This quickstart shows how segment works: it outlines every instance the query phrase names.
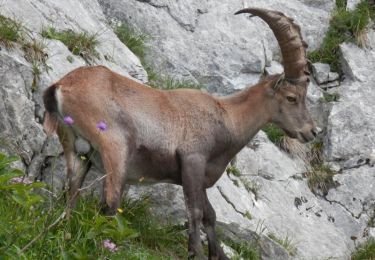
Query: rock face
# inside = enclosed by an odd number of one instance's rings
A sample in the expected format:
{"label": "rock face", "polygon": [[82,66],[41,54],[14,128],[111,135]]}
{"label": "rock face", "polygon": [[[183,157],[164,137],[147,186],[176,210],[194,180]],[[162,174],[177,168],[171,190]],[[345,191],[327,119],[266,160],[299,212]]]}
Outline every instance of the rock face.
{"label": "rock face", "polygon": [[[232,15],[235,11],[248,6],[264,7],[279,10],[294,18],[301,26],[304,37],[312,49],[318,47],[327,28],[330,14],[334,7],[334,1],[313,0],[271,1],[220,1],[112,0],[72,0],[64,1],[40,0],[7,0],[2,2],[1,14],[21,21],[28,29],[32,37],[46,43],[48,73],[43,70],[37,81],[37,88],[32,92],[32,85],[35,80],[32,64],[25,60],[21,46],[17,45],[12,51],[0,46],[0,76],[2,84],[0,91],[0,150],[21,155],[23,167],[31,178],[44,180],[61,189],[64,185],[65,167],[61,148],[56,137],[47,138],[42,129],[43,112],[42,95],[45,88],[71,70],[87,64],[80,56],[74,56],[61,41],[42,39],[39,35],[43,28],[51,25],[58,30],[69,29],[82,32],[97,33],[100,44],[96,48],[100,58],[94,60],[91,64],[102,64],[124,75],[132,76],[143,82],[147,82],[147,76],[138,59],[117,39],[107,21],[118,21],[125,22],[150,35],[146,60],[161,72],[177,78],[188,78],[206,85],[209,91],[219,95],[231,93],[256,82],[264,72],[270,74],[282,72],[277,44],[269,28],[259,19]],[[326,65],[315,65],[315,80],[309,86],[307,101],[319,126],[326,131],[323,144],[324,158],[338,173],[332,178],[337,187],[329,189],[325,197],[315,195],[310,191],[306,172],[311,170],[303,161],[286,153],[269,141],[262,131],[238,155],[230,167],[238,168],[238,173],[225,173],[215,186],[208,190],[209,197],[228,236],[260,238],[262,259],[348,259],[355,244],[375,234],[375,228],[369,224],[375,213],[375,167],[375,105],[373,68],[375,64],[375,32],[369,29],[368,39],[369,49],[361,49],[352,44],[342,44],[341,49],[345,80],[337,87],[338,75],[332,74]],[[154,212],[179,222],[186,222],[185,207],[181,187],[167,184],[159,184],[151,186],[130,186],[126,195],[137,198],[146,194],[154,201],[153,208]],[[339,101],[325,104],[323,92],[332,88],[339,93]],[[286,251],[271,241],[267,236],[286,241],[292,241]],[[101,174],[92,169],[88,177],[89,183]],[[85,144],[77,144],[82,150]]]}
{"label": "rock face", "polygon": [[[234,12],[248,6],[272,9],[281,11],[295,19],[297,23],[304,25],[303,32],[305,38],[312,48],[316,48],[320,42],[315,39],[322,39],[328,25],[329,13],[333,8],[333,1],[324,1],[324,4],[319,6],[311,1],[239,1],[200,1],[196,0],[188,1],[171,1],[157,0],[143,1],[133,0],[129,1],[107,0],[100,0],[108,19],[116,19],[136,27],[150,36],[149,43],[150,50],[146,60],[162,73],[195,80],[207,86],[208,91],[223,94],[227,94],[257,82],[262,74],[266,67],[270,66],[274,56],[279,57],[278,46],[272,33],[268,26],[258,18],[248,19],[246,15],[233,16]],[[299,13],[295,10],[304,10]]]}

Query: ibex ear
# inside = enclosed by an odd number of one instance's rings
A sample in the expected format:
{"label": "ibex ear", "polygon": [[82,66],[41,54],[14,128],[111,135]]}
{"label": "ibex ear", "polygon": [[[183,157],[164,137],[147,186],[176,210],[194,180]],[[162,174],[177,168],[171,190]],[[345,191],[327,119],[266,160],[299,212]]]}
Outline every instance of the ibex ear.
{"label": "ibex ear", "polygon": [[272,88],[276,93],[284,81],[285,77],[284,73],[283,75],[282,73],[273,84]]}

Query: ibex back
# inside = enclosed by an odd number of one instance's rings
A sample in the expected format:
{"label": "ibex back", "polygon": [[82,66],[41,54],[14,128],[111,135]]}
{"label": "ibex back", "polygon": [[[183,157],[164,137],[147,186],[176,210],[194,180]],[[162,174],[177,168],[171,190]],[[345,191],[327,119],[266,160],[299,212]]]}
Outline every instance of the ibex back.
{"label": "ibex back", "polygon": [[[119,206],[125,182],[137,182],[141,178],[146,182],[167,182],[182,185],[188,213],[189,233],[189,257],[203,257],[199,228],[202,221],[208,238],[210,259],[227,259],[216,238],[215,231],[215,212],[207,197],[206,189],[212,186],[220,178],[229,162],[251,139],[266,123],[272,122],[279,126],[290,136],[304,142],[311,141],[315,137],[314,124],[306,108],[305,99],[309,79],[305,54],[306,43],[302,39],[299,27],[289,18],[278,12],[253,8],[247,8],[237,13],[251,13],[260,17],[267,22],[273,31],[280,45],[284,63],[284,74],[267,77],[259,83],[231,96],[218,98],[197,90],[185,89],[166,91],[151,88],[115,73],[102,66],[75,69],[45,91],[44,101],[46,109],[45,128],[47,133],[57,132],[63,147],[67,163],[70,192],[70,203],[73,205],[88,168],[86,164],[80,163],[77,140],[86,140],[90,146],[83,153],[91,154],[95,151],[99,153],[101,160],[96,157],[91,157],[93,163],[100,161],[106,174],[104,186],[103,209],[106,214],[114,214]],[[79,172],[83,173],[74,178]]]}

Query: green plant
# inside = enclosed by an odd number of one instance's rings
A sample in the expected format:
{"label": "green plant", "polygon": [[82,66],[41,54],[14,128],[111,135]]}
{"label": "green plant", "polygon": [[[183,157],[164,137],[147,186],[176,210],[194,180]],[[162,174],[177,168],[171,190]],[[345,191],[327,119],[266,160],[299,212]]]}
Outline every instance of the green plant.
{"label": "green plant", "polygon": [[136,30],[128,25],[124,24],[120,25],[115,28],[115,32],[118,37],[133,53],[139,57],[142,63],[144,63],[144,60],[146,48],[146,43],[148,36]]}
{"label": "green plant", "polygon": [[248,211],[246,211],[244,215],[244,217],[245,217],[250,220],[254,219],[253,218],[250,212]]}
{"label": "green plant", "polygon": [[226,172],[228,175],[231,174],[237,177],[240,177],[241,175],[241,174],[240,170],[236,167],[232,165],[230,166],[228,166],[226,170]]}
{"label": "green plant", "polygon": [[337,10],[333,15],[330,22],[330,26],[323,40],[323,42],[319,49],[308,53],[308,58],[313,62],[321,62],[330,64],[333,71],[341,72],[340,71],[339,45],[344,42],[348,41],[351,42],[355,42],[360,46],[366,45],[365,31],[368,24],[375,16],[375,7],[364,0],[358,4],[356,9],[352,11],[346,11],[346,0],[337,0],[336,2]]}
{"label": "green plant", "polygon": [[270,141],[277,145],[279,145],[282,141],[285,136],[285,134],[282,129],[281,129],[274,124],[270,123],[268,124],[262,128],[262,129],[266,134]]}
{"label": "green plant", "polygon": [[241,178],[241,180],[245,188],[249,193],[253,193],[255,197],[255,200],[258,200],[259,196],[259,192],[261,188],[261,186],[258,182],[251,180],[247,178]]}
{"label": "green plant", "polygon": [[318,165],[312,165],[312,167],[310,171],[305,174],[307,176],[308,180],[308,185],[311,191],[317,194],[319,190],[320,191],[325,195],[327,194],[329,189],[336,186],[336,184],[334,180],[333,181],[333,176],[337,173],[331,169],[328,165],[320,164],[316,164]]}
{"label": "green plant", "polygon": [[124,201],[118,214],[113,217],[107,217],[99,214],[98,202],[96,198],[86,196],[80,199],[77,206],[72,212],[69,218],[65,218],[66,204],[63,194],[59,195],[46,190],[45,185],[39,182],[33,182],[27,179],[22,171],[10,167],[19,158],[0,155],[0,259],[15,259],[110,259],[184,259],[187,255],[187,233],[185,228],[165,223],[161,226],[161,221],[151,213],[147,198],[135,201],[129,200]]}
{"label": "green plant", "polygon": [[21,23],[1,15],[0,16],[0,43],[4,45],[5,47],[9,48],[13,47],[13,44],[21,41],[23,37],[23,28],[21,24]]}
{"label": "green plant", "polygon": [[269,232],[268,237],[273,240],[279,244],[287,251],[289,255],[294,256],[295,256],[297,252],[296,252],[297,250],[291,238],[287,235],[286,234],[285,238],[281,238],[277,237],[274,233],[270,233]]}
{"label": "green plant", "polygon": [[53,27],[48,27],[47,29],[42,31],[41,35],[46,38],[58,40],[65,44],[70,51],[75,55],[81,56],[86,62],[90,62],[95,58],[99,58],[99,54],[96,50],[96,48],[99,43],[97,39],[97,34],[92,34],[85,32],[76,32],[72,30],[68,30],[58,31]]}
{"label": "green plant", "polygon": [[323,102],[327,102],[325,103],[332,102],[338,102],[340,98],[340,97],[339,93],[335,92],[336,93],[325,93],[323,94],[323,98],[320,100]]}
{"label": "green plant", "polygon": [[242,242],[242,243],[235,242],[231,241],[225,241],[225,245],[226,244],[236,251],[236,255],[233,258],[233,260],[238,260],[242,259],[251,260],[256,260],[260,259],[260,256],[258,248],[256,246],[249,243]]}
{"label": "green plant", "polygon": [[355,251],[351,254],[351,260],[371,260],[375,259],[375,240],[373,239],[371,239],[369,240],[363,244],[357,247]]}

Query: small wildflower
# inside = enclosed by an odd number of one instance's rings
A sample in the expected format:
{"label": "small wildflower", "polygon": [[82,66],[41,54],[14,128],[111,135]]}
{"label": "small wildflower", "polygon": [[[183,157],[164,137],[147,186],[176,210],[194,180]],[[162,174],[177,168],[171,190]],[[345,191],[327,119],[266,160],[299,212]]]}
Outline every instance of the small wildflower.
{"label": "small wildflower", "polygon": [[81,155],[80,158],[82,161],[86,160],[87,158],[83,155]]}
{"label": "small wildflower", "polygon": [[116,210],[120,213],[123,213],[123,209],[119,208]]}
{"label": "small wildflower", "polygon": [[118,249],[116,244],[112,242],[108,239],[105,239],[103,242],[103,247],[107,249],[112,252],[116,252]]}
{"label": "small wildflower", "polygon": [[142,176],[139,180],[139,182],[143,182],[145,178]]}
{"label": "small wildflower", "polygon": [[100,131],[104,131],[107,130],[107,124],[103,121],[99,121],[96,125],[96,126]]}
{"label": "small wildflower", "polygon": [[65,124],[70,126],[74,124],[74,122],[73,118],[69,116],[65,116],[63,120]]}

